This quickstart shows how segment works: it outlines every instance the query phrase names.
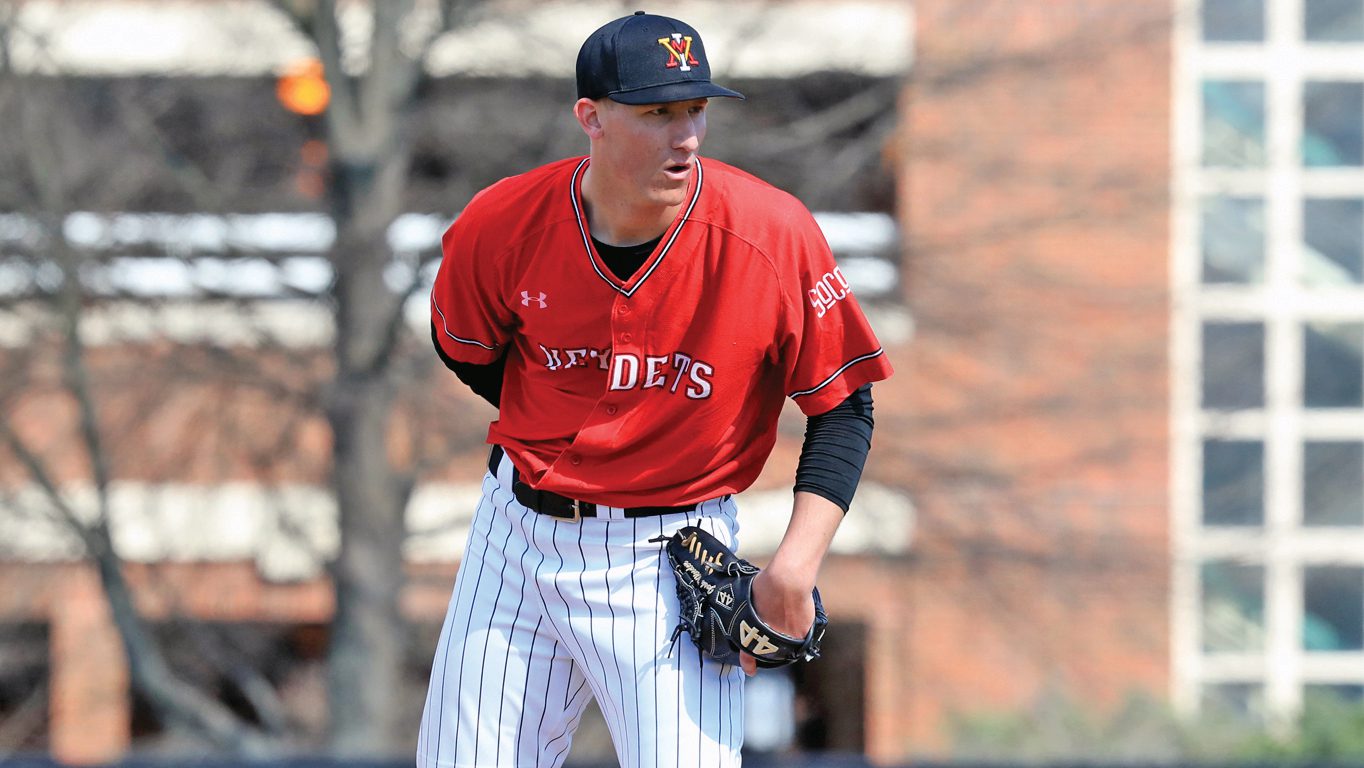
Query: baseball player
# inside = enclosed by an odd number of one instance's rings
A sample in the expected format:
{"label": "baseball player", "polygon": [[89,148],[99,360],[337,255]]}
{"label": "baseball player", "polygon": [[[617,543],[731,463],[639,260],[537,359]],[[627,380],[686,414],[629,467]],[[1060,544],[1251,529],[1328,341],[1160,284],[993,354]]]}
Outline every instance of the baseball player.
{"label": "baseball player", "polygon": [[560,766],[589,697],[598,701],[622,766],[737,766],[741,758],[743,674],[756,666],[746,654],[740,666],[720,663],[676,639],[679,611],[674,578],[658,541],[688,526],[698,527],[732,550],[739,528],[733,496],[753,483],[773,447],[781,404],[790,396],[809,418],[789,528],[769,564],[752,584],[753,606],[772,629],[799,638],[812,626],[815,576],[860,477],[872,431],[870,383],[890,376],[891,368],[810,214],[794,198],[733,167],[700,156],[709,98],[743,96],[712,82],[702,38],[682,21],[640,12],[606,24],[587,39],[578,55],[575,118],[589,140],[590,152],[505,179],[477,194],[442,238],[443,259],[431,297],[433,342],[448,367],[500,411],[488,430],[491,450],[480,501],[434,659],[417,748],[417,766]]}

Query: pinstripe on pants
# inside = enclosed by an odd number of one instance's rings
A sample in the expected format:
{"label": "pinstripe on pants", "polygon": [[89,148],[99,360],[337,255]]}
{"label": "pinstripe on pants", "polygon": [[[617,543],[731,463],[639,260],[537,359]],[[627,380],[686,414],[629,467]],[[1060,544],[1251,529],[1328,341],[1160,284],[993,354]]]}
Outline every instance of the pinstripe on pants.
{"label": "pinstripe on pants", "polygon": [[569,752],[572,736],[590,697],[597,699],[622,766],[658,768],[738,766],[742,732],[742,670],[705,659],[684,636],[669,652],[678,611],[671,570],[662,566],[661,545],[648,540],[696,523],[733,548],[737,531],[735,504],[729,498],[704,502],[696,511],[643,518],[589,518],[573,523],[538,514],[518,504],[509,492],[509,462],[504,458],[497,477],[488,474],[437,647],[416,749],[418,768],[509,766],[559,767]]}

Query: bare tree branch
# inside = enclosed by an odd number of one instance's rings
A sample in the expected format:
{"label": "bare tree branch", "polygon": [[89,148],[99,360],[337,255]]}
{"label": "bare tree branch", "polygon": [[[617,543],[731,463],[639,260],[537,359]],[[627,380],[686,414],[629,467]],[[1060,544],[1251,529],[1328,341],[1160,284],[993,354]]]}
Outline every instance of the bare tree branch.
{"label": "bare tree branch", "polygon": [[18,12],[17,3],[6,3],[0,6],[0,72],[7,75],[11,73],[13,69],[11,47],[11,35]]}
{"label": "bare tree branch", "polygon": [[[412,87],[416,80],[414,73],[422,67],[420,61],[410,60],[402,53],[399,36],[396,32],[412,8],[412,0],[392,0],[374,5],[373,31],[370,42],[370,67],[359,79],[361,112],[360,117],[366,136],[373,142],[394,137],[394,122],[398,111],[406,109]],[[387,148],[367,142],[366,150],[373,157],[385,152]]]}
{"label": "bare tree branch", "polygon": [[756,156],[781,155],[796,149],[826,141],[835,134],[849,129],[863,122],[889,115],[891,126],[898,117],[893,107],[896,99],[903,88],[903,83],[897,79],[881,81],[853,94],[846,99],[812,113],[775,131],[764,131],[743,144],[744,153]]}
{"label": "bare tree branch", "polygon": [[96,567],[127,657],[134,684],[145,693],[158,715],[168,722],[181,724],[223,749],[246,754],[268,754],[275,747],[256,730],[244,725],[227,708],[176,678],[138,611],[131,588],[123,575],[123,563],[110,538],[109,465],[88,373],[81,353],[80,322],[82,299],[78,263],[53,222],[59,221],[58,213],[65,210],[65,194],[56,145],[50,141],[38,113],[41,106],[32,102],[26,104],[22,115],[28,161],[45,211],[54,255],[62,271],[61,287],[55,299],[62,332],[61,378],[77,409],[81,444],[90,467],[96,492],[97,509],[92,523],[86,525],[66,500],[42,460],[25,444],[6,419],[0,419],[0,436],[26,469],[66,525],[78,535]]}
{"label": "bare tree branch", "polygon": [[312,18],[313,39],[317,46],[323,66],[324,76],[330,88],[331,99],[325,114],[332,151],[343,162],[356,152],[359,139],[357,132],[361,117],[353,79],[344,71],[342,62],[341,35],[335,0],[318,0]]}
{"label": "bare tree branch", "polygon": [[308,39],[313,39],[315,34],[316,0],[270,0],[271,4],[294,25],[296,29]]}
{"label": "bare tree branch", "polygon": [[225,707],[177,679],[170,670],[135,606],[132,590],[123,576],[122,563],[113,546],[106,517],[96,515],[92,524],[86,524],[66,500],[43,462],[13,430],[7,421],[0,419],[0,437],[37,483],[54,510],[72,531],[78,535],[95,564],[124,647],[135,683],[146,695],[160,716],[169,722],[182,723],[223,749],[244,754],[268,754],[275,751],[273,746],[252,729],[245,727]]}
{"label": "bare tree branch", "polygon": [[233,664],[228,675],[238,689],[251,705],[261,722],[265,732],[277,737],[285,737],[289,729],[289,718],[283,704],[274,687],[267,678],[251,665],[244,663]]}

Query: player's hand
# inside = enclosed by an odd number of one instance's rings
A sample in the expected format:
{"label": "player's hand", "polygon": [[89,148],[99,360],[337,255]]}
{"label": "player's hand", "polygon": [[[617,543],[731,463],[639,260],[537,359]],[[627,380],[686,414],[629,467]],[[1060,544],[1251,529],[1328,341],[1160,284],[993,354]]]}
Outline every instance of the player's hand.
{"label": "player's hand", "polygon": [[[813,586],[797,574],[788,574],[770,569],[764,569],[755,577],[752,587],[752,597],[757,614],[773,629],[786,635],[799,638],[804,637],[813,625],[815,614],[812,592]],[[747,675],[752,676],[758,671],[755,658],[746,652],[741,654],[741,666]]]}

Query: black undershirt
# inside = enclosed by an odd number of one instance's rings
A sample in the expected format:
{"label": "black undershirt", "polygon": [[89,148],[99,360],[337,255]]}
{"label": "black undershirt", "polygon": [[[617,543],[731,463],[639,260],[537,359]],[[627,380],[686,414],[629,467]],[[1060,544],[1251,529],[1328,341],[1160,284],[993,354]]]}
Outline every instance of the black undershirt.
{"label": "black undershirt", "polygon": [[847,512],[860,479],[870,447],[874,423],[871,384],[864,384],[831,410],[819,415],[807,417],[807,426],[796,472],[795,491],[808,491],[828,499]]}
{"label": "black undershirt", "polygon": [[[871,384],[865,384],[828,412],[807,418],[807,427],[796,473],[795,491],[807,491],[828,499],[847,512],[862,473],[869,448],[874,423]],[[481,365],[460,362],[449,357],[442,349],[434,322],[432,322],[432,340],[441,361],[478,395],[495,407],[499,406],[507,352],[492,363]],[[593,238],[593,243],[603,262],[622,281],[628,280],[647,260],[662,236],[651,241],[633,246],[612,246]]]}
{"label": "black undershirt", "polygon": [[507,349],[503,350],[502,354],[494,362],[487,364],[475,364],[457,361],[447,355],[440,343],[437,329],[433,320],[431,327],[433,344],[439,357],[446,367],[453,371],[459,380],[469,387],[477,395],[495,407],[500,408],[500,398],[505,369]]}
{"label": "black undershirt", "polygon": [[661,234],[659,237],[641,244],[629,246],[620,246],[608,245],[593,237],[592,241],[595,248],[602,260],[621,281],[628,281],[649,257],[662,238]]}

